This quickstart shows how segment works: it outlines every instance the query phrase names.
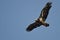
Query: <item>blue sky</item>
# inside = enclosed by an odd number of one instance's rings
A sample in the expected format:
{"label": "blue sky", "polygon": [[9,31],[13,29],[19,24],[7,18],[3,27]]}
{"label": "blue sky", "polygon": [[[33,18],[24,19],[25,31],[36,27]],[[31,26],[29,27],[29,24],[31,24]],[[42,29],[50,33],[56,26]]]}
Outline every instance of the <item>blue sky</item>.
{"label": "blue sky", "polygon": [[[0,40],[60,40],[60,0],[0,0]],[[51,1],[52,3],[52,8],[50,9],[48,17],[46,21],[47,22],[51,25],[50,26],[46,28],[47,27],[41,26],[39,27],[30,32],[27,32],[26,30],[27,26],[35,21],[39,16],[41,11],[45,5],[48,1]]]}

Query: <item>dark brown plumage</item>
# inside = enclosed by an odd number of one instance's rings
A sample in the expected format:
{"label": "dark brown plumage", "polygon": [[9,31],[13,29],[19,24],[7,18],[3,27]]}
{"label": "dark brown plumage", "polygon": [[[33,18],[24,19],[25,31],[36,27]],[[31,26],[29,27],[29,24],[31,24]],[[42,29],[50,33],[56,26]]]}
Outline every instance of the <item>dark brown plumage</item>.
{"label": "dark brown plumage", "polygon": [[31,31],[35,28],[40,27],[38,26],[45,25],[43,26],[47,27],[50,25],[47,23],[45,23],[45,21],[49,13],[50,7],[51,9],[51,5],[52,3],[51,2],[47,2],[47,3],[44,8],[43,8],[39,17],[35,22],[31,24],[27,27],[26,31]]}

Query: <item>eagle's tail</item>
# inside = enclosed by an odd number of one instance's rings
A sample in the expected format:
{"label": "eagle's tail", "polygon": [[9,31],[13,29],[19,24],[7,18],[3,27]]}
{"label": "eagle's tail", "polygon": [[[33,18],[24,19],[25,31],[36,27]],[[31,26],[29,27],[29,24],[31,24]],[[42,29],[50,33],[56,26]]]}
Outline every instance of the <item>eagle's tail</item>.
{"label": "eagle's tail", "polygon": [[31,24],[27,27],[26,31],[31,31],[35,28],[39,27],[41,24],[37,22],[35,22]]}
{"label": "eagle's tail", "polygon": [[42,23],[42,26],[43,24],[46,28],[47,27],[50,25],[48,23]]}

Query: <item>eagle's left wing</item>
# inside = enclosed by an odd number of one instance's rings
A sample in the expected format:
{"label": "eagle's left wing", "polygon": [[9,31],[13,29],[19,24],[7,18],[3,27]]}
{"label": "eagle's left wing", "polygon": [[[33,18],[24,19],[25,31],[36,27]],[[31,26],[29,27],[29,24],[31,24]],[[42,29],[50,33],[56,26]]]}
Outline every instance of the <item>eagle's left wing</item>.
{"label": "eagle's left wing", "polygon": [[40,26],[42,26],[40,25],[42,24],[37,21],[35,21],[35,22],[31,24],[27,27],[26,31],[31,31],[36,28]]}

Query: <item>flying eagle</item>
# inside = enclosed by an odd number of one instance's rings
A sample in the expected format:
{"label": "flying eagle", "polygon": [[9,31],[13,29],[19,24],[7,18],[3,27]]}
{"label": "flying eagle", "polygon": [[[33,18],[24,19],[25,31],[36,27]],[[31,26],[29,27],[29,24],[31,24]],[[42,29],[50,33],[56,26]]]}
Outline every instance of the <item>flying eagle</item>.
{"label": "flying eagle", "polygon": [[49,25],[49,24],[45,22],[46,19],[49,13],[49,11],[52,6],[51,7],[52,2],[47,2],[44,8],[43,8],[39,17],[35,22],[29,25],[26,29],[26,31],[31,31],[35,28],[40,27],[38,26],[44,25],[46,27],[50,26]]}

